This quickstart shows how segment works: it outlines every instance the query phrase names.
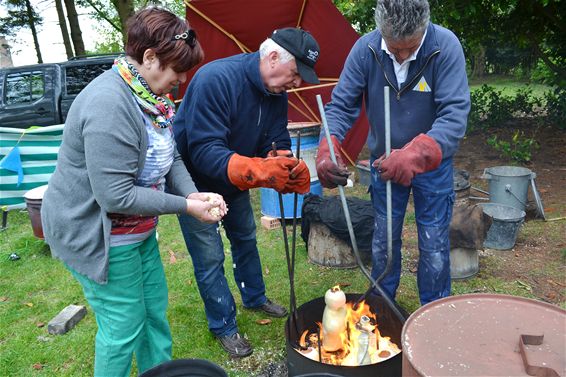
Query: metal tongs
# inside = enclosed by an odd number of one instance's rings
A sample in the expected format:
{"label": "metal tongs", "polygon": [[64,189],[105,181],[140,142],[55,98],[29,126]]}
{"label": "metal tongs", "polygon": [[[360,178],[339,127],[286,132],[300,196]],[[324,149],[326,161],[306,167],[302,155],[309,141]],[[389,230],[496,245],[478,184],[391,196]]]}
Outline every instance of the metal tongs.
{"label": "metal tongs", "polygon": [[[298,318],[295,292],[294,285],[294,273],[295,261],[296,239],[297,212],[298,202],[298,194],[294,192],[293,204],[292,242],[291,249],[290,252],[286,228],[286,221],[284,211],[283,197],[282,193],[278,193],[280,213],[280,220],[282,228],[284,244],[285,248],[287,265],[290,284],[290,307],[289,322],[294,328],[298,339],[299,335],[299,329],[297,324]],[[299,130],[297,134],[296,158],[300,160],[301,135]],[[272,142],[272,148],[275,156],[277,155],[275,142]],[[298,343],[293,345],[296,348],[303,348]]]}
{"label": "metal tongs", "polygon": [[[382,297],[390,309],[391,309],[403,324],[407,318],[401,313],[393,301],[379,284],[384,277],[389,273],[392,262],[392,215],[391,182],[389,179],[386,183],[387,224],[387,262],[386,267],[382,274],[375,280],[365,267],[361,259],[358,249],[355,235],[352,224],[343,186],[338,185],[339,192],[355,258],[360,269],[370,282],[371,284],[369,288],[354,304],[354,309],[375,288]],[[390,119],[390,113],[389,86],[384,86],[385,128],[386,155],[387,157],[391,154]],[[332,161],[337,164],[336,158],[331,137],[326,118],[321,96],[316,96],[326,138],[329,146]]]}

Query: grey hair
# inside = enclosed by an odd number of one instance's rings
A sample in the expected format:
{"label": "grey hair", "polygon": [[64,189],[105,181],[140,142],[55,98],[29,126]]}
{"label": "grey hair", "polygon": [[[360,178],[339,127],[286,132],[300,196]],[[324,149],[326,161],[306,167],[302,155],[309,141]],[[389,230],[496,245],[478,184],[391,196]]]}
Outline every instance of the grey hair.
{"label": "grey hair", "polygon": [[428,0],[377,0],[375,11],[375,19],[377,27],[385,39],[398,40],[402,40],[423,34],[430,20],[430,12]]}
{"label": "grey hair", "polygon": [[283,64],[288,62],[295,58],[294,56],[274,41],[270,38],[267,38],[260,46],[259,51],[260,55],[260,59],[262,59],[270,53],[270,52],[275,51],[278,53],[280,61]]}

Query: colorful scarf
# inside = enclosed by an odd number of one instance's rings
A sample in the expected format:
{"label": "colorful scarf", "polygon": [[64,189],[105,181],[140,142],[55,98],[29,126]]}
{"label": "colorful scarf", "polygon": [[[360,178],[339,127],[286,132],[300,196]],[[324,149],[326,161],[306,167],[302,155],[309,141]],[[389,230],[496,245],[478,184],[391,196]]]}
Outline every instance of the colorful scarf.
{"label": "colorful scarf", "polygon": [[132,92],[138,104],[143,112],[149,115],[154,125],[160,128],[168,128],[172,123],[175,116],[175,105],[167,96],[159,96],[152,92],[149,86],[143,77],[139,73],[135,67],[123,56],[116,59],[114,63],[113,68],[122,78],[128,85]]}

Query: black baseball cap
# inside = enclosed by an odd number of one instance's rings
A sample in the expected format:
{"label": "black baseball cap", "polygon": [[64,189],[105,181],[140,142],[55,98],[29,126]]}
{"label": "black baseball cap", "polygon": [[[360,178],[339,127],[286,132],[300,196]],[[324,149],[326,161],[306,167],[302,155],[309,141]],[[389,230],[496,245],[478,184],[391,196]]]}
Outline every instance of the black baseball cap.
{"label": "black baseball cap", "polygon": [[296,61],[297,67],[299,74],[304,81],[313,84],[318,84],[319,80],[314,70],[314,66],[320,54],[320,49],[318,43],[310,33],[301,29],[289,27],[275,30],[272,34],[270,38],[275,42],[294,56]]}

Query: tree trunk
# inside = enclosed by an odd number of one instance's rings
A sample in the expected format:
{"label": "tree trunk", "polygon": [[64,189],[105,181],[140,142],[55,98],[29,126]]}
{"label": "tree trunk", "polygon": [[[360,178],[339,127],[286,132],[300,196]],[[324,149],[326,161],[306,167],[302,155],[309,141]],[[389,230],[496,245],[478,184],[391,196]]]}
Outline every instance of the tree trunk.
{"label": "tree trunk", "polygon": [[26,10],[29,22],[29,26],[31,30],[34,42],[34,44],[39,64],[43,63],[42,57],[38,40],[37,33],[34,23],[34,20],[32,8],[29,0],[25,0],[25,2]]}
{"label": "tree trunk", "polygon": [[67,10],[67,17],[69,21],[70,30],[74,48],[76,56],[80,56],[85,55],[85,49],[80,28],[78,17],[75,6],[74,0],[64,0],[65,5]]}
{"label": "tree trunk", "polygon": [[484,46],[480,45],[477,50],[478,51],[475,51],[473,59],[474,59],[474,63],[473,70],[471,75],[473,78],[480,79],[484,77],[486,68],[485,59],[486,51]]}
{"label": "tree trunk", "polygon": [[55,4],[57,12],[59,23],[61,30],[65,48],[66,54],[68,60],[74,56],[68,31],[63,8],[61,0],[55,0]]}
{"label": "tree trunk", "polygon": [[120,20],[122,32],[123,42],[125,47],[127,40],[127,21],[134,13],[134,9],[133,0],[112,0],[112,3],[115,7],[117,11]]}

